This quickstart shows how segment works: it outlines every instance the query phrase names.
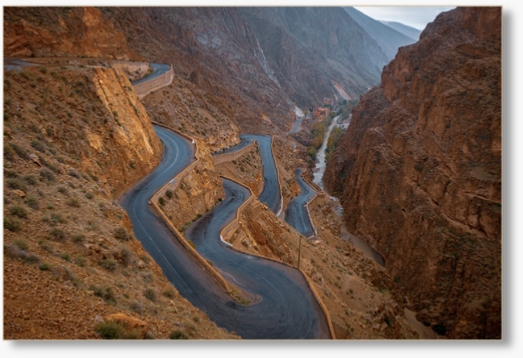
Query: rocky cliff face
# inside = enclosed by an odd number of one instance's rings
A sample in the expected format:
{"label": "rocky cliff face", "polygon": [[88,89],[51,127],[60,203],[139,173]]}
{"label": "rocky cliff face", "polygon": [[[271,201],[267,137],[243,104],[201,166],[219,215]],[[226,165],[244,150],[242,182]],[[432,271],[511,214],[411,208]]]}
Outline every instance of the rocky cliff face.
{"label": "rocky cliff face", "polygon": [[63,56],[72,57],[99,57],[126,60],[138,60],[142,58],[127,47],[126,40],[122,33],[114,28],[113,24],[106,19],[98,9],[91,7],[77,7],[69,8],[47,7],[5,7],[4,12],[4,57],[59,57]]}
{"label": "rocky cliff face", "polygon": [[419,320],[451,338],[501,338],[501,8],[459,8],[441,15],[421,34],[419,43],[400,49],[396,59],[384,68],[381,84],[360,99],[347,132],[328,164],[324,179],[328,191],[340,196],[348,229],[366,240],[384,256],[387,269],[411,301]]}

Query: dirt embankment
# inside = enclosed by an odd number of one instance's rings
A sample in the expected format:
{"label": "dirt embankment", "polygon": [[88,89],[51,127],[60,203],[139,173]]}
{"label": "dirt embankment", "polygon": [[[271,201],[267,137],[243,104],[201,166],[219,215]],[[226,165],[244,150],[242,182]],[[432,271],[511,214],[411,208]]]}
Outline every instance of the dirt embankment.
{"label": "dirt embankment", "polygon": [[384,257],[388,271],[411,301],[413,310],[418,311],[418,319],[449,338],[501,338],[501,8],[457,8],[441,15],[422,32],[418,43],[401,49],[395,59],[384,68],[381,84],[363,97],[353,111],[352,122],[328,164],[324,181],[330,192],[340,196],[348,229],[366,240]]}
{"label": "dirt embankment", "polygon": [[132,235],[131,225],[126,213],[115,202],[119,194],[154,168],[160,159],[162,151],[161,145],[153,130],[150,120],[126,77],[112,69],[90,69],[83,67],[46,66],[26,68],[21,72],[6,72],[4,82],[4,339],[95,339],[100,337],[95,330],[98,325],[115,318],[111,314],[122,313],[129,317],[121,321],[121,333],[130,338],[168,338],[173,331],[177,337],[221,339],[238,338],[219,328],[183,298],[178,293],[164,277],[161,270]]}
{"label": "dirt embankment", "polygon": [[263,178],[261,157],[258,150],[258,146],[255,141],[251,146],[247,147],[240,151],[232,153],[213,157],[213,161],[216,163],[216,167],[220,174],[231,179],[235,180],[248,187],[253,191],[254,195],[259,196],[263,190],[264,185]]}
{"label": "dirt embankment", "polygon": [[163,188],[164,193],[159,200],[159,206],[164,212],[175,227],[181,232],[194,221],[199,218],[213,208],[219,201],[223,199],[225,194],[223,188],[221,179],[213,163],[209,148],[204,143],[198,142],[196,155],[197,161],[186,171],[184,175]]}

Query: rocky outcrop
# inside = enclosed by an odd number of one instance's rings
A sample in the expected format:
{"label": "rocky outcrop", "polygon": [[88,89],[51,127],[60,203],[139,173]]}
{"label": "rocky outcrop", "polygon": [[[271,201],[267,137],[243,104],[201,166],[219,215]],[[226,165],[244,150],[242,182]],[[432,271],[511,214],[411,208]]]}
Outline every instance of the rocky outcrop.
{"label": "rocky outcrop", "polygon": [[[106,118],[104,118],[105,126],[109,125],[108,132],[94,130],[90,128],[85,129],[90,148],[94,155],[102,157],[98,164],[87,158],[84,159],[85,167],[91,167],[93,172],[97,172],[100,179],[107,182],[112,186],[115,196],[119,195],[130,185],[151,171],[158,163],[163,150],[160,142],[154,131],[150,119],[134,91],[132,91],[130,82],[124,74],[110,69],[96,69],[92,78],[99,100],[103,105]],[[95,168],[95,164],[100,168]]]}
{"label": "rocky outcrop", "polygon": [[225,195],[221,179],[214,165],[209,149],[204,143],[198,142],[196,156],[197,161],[181,173],[170,183],[162,188],[160,200],[160,207],[168,217],[171,222],[179,231],[183,232],[187,226],[213,208]]}
{"label": "rocky outcrop", "polygon": [[4,57],[98,57],[122,60],[141,60],[140,56],[128,48],[125,37],[121,31],[116,30],[112,23],[106,19],[98,9],[91,7],[74,7],[70,8],[48,7],[4,7]]}
{"label": "rocky outcrop", "polygon": [[385,258],[386,267],[404,293],[410,298],[418,319],[449,338],[501,338],[501,8],[457,8],[441,15],[422,32],[418,43],[400,49],[395,59],[384,68],[381,85],[366,94],[354,110],[351,124],[328,164],[324,179],[325,185],[330,192],[341,197],[348,229],[366,240]]}

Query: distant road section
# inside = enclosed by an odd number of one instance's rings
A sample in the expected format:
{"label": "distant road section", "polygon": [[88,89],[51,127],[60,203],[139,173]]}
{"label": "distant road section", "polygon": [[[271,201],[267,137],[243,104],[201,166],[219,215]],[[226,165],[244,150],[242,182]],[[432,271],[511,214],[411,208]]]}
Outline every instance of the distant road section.
{"label": "distant road section", "polygon": [[17,58],[5,58],[4,61],[4,70],[9,71],[21,71],[22,67],[31,66],[38,66],[41,64],[34,63],[24,60]]}
{"label": "distant road section", "polygon": [[314,228],[313,228],[308,210],[307,211],[306,205],[316,194],[314,190],[304,181],[301,175],[302,171],[301,169],[296,169],[296,180],[302,192],[290,202],[286,210],[285,221],[287,222],[299,232],[307,238],[315,234]]}
{"label": "distant road section", "polygon": [[153,72],[150,74],[140,79],[130,82],[134,86],[141,83],[149,81],[169,71],[171,67],[170,66],[166,64],[150,63],[151,67],[153,67]]}
{"label": "distant road section", "polygon": [[172,83],[173,77],[174,79],[174,74],[171,66],[166,64],[151,63],[151,65],[154,69],[152,73],[145,77],[135,81],[131,82],[139,98],[141,99],[150,93],[163,87],[167,86]]}

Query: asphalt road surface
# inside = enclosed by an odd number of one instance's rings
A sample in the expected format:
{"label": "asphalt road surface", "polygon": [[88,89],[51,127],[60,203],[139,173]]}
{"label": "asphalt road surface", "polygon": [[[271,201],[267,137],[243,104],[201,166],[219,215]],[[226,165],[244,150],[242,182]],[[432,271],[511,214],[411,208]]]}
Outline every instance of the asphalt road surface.
{"label": "asphalt road surface", "polygon": [[315,234],[306,206],[307,202],[313,198],[315,194],[315,192],[303,179],[301,175],[302,169],[296,169],[296,179],[301,190],[301,193],[290,202],[286,210],[285,221],[287,222],[299,232],[306,237],[310,237]]}
{"label": "asphalt road surface", "polygon": [[267,205],[271,211],[278,215],[282,207],[282,203],[276,167],[272,153],[272,138],[267,135],[245,134],[240,135],[241,142],[238,144],[223,151],[217,152],[212,155],[217,155],[235,152],[247,146],[255,140],[258,142],[258,146],[262,162],[262,167],[264,184],[264,188],[258,199],[261,202]]}
{"label": "asphalt road surface", "polygon": [[288,132],[291,133],[295,133],[301,130],[301,124],[305,118],[305,116],[301,117],[298,118],[298,119],[294,121],[292,129]]}
{"label": "asphalt road surface", "polygon": [[167,64],[150,63],[150,64],[153,68],[153,72],[147,76],[145,77],[131,82],[132,86],[152,79],[170,70],[170,66]]}
{"label": "asphalt road surface", "polygon": [[244,148],[250,144],[255,140],[253,139],[242,138],[242,135],[240,135],[241,142],[236,145],[220,151],[216,152],[212,154],[213,156],[230,153],[233,153],[240,150]]}
{"label": "asphalt road surface", "polygon": [[242,306],[233,301],[179,243],[160,219],[155,216],[147,202],[156,191],[190,163],[194,157],[194,147],[187,140],[164,128],[155,126],[156,133],[164,144],[164,152],[162,161],[156,169],[127,192],[120,200],[122,206],[128,213],[133,225],[135,236],[160,266],[165,275],[181,294],[195,306],[204,312],[219,326],[235,332],[242,337],[248,339],[329,339],[330,335],[325,317],[303,277],[296,269],[274,262],[233,251],[220,241],[219,234],[222,227],[232,220],[237,209],[249,195],[248,189],[224,179],[226,198],[217,206],[187,229],[186,234],[196,245],[198,252],[207,259],[229,280],[244,290],[258,296],[260,300],[249,306]]}

